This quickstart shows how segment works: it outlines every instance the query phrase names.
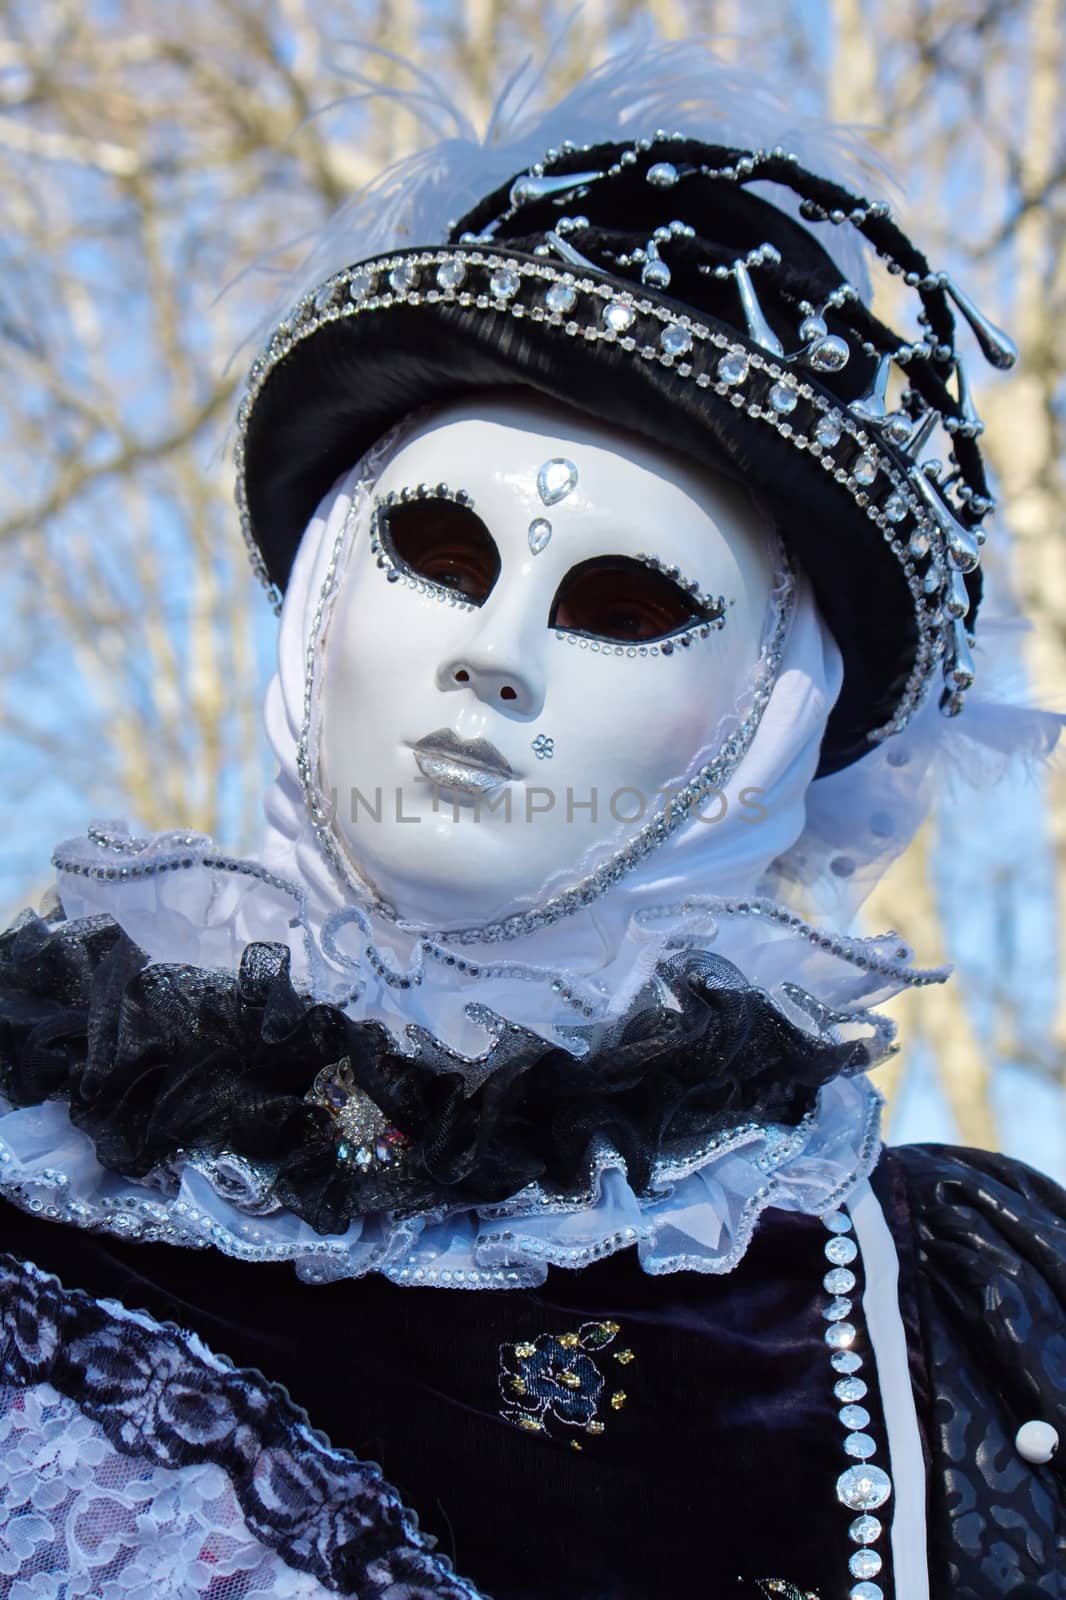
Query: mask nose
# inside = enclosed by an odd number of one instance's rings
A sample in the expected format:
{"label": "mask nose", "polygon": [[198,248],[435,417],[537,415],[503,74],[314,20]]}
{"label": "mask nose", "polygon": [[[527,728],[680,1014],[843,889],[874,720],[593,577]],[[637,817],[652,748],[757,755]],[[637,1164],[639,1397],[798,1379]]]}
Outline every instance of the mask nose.
{"label": "mask nose", "polygon": [[532,719],[540,713],[544,702],[544,685],[542,673],[530,662],[522,661],[518,649],[513,645],[505,652],[490,638],[474,640],[465,650],[442,662],[437,672],[437,686],[443,691],[469,690],[483,703],[508,716],[521,720]]}

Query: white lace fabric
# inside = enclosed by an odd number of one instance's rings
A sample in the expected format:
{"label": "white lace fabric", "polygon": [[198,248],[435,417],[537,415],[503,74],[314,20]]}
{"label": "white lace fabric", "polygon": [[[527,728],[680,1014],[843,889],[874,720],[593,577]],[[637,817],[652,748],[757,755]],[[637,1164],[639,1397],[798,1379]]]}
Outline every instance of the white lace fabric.
{"label": "white lace fabric", "polygon": [[332,1592],[309,1574],[294,1570],[250,1533],[227,1474],[213,1463],[171,1469],[117,1451],[98,1424],[81,1414],[76,1404],[44,1382],[28,1388],[0,1385],[0,1594],[9,1600],[192,1600],[198,1596],[218,1600],[320,1600]]}
{"label": "white lace fabric", "polygon": [[67,1289],[32,1265],[0,1254],[0,1596],[22,1600],[92,1596],[96,1600],[238,1600],[263,1594],[304,1599],[329,1593],[356,1594],[366,1600],[483,1600],[475,1586],[457,1574],[376,1464],[330,1445],[282,1390],[251,1369],[238,1369],[192,1334],[111,1301]]}

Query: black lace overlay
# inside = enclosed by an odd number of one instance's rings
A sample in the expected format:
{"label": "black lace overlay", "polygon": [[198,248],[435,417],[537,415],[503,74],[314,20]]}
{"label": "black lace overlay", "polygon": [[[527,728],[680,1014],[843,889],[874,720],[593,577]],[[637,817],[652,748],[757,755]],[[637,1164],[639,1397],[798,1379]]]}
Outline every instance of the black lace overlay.
{"label": "black lace overlay", "polygon": [[417,1520],[375,1465],[328,1446],[281,1390],[253,1372],[230,1368],[174,1328],[126,1316],[6,1256],[0,1256],[0,1382],[17,1387],[47,1384],[76,1403],[80,1411],[101,1427],[116,1450],[173,1469],[210,1462],[222,1468],[232,1483],[250,1532],[293,1568],[312,1574],[328,1589],[384,1600],[485,1600],[480,1591],[454,1573],[447,1558],[432,1553],[433,1540],[419,1531]]}
{"label": "black lace overlay", "polygon": [[[149,961],[108,917],[50,925],[28,913],[0,939],[0,1069],[4,1091],[16,1106],[65,1096],[73,1123],[89,1132],[102,1165],[128,1176],[143,1176],[189,1151],[233,1151],[268,1175],[273,1197],[324,1233],[342,1231],[356,1214],[442,1202],[477,1204],[503,1200],[534,1181],[562,1193],[582,1189],[596,1143],[608,1140],[624,1160],[633,1189],[646,1194],[658,1159],[684,1157],[720,1133],[752,1120],[795,1125],[813,1108],[820,1086],[841,1072],[860,1071],[871,1063],[871,1042],[813,1036],[795,1026],[727,962],[717,957],[676,956],[662,972],[675,1006],[651,1001],[625,1024],[610,1046],[576,1066],[571,1054],[500,1020],[500,1035],[472,1088],[456,1059],[440,1049],[417,1057],[398,1052],[386,1030],[295,992],[286,946],[249,944],[237,975]],[[327,1107],[305,1100],[319,1070],[342,1062],[355,1085],[405,1139],[403,1159],[393,1167],[358,1171],[344,1155],[343,1137]]]}
{"label": "black lace overlay", "polygon": [[995,1595],[1017,1600],[1063,1600],[1066,1595],[1066,1465],[1063,1452],[1043,1467],[1023,1460],[1014,1445],[1016,1430],[1028,1419],[1051,1422],[1066,1445],[1066,1195],[1056,1184],[1016,1161],[986,1152],[906,1145],[887,1152],[875,1174],[903,1259],[915,1261],[913,1292],[928,1378],[915,1384],[932,1459],[929,1508],[929,1536],[933,1600],[986,1600]]}

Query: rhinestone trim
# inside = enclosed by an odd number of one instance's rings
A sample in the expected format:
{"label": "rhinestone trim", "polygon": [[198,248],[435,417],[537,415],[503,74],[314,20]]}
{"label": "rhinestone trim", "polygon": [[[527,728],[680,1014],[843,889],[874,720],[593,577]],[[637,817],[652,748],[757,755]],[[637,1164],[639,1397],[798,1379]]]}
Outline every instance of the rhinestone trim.
{"label": "rhinestone trim", "polygon": [[[460,592],[423,576],[408,565],[393,548],[388,529],[388,512],[394,506],[424,500],[447,500],[473,509],[474,501],[466,490],[452,490],[445,482],[433,486],[422,483],[374,497],[370,529],[370,547],[376,565],[391,583],[400,582],[419,593],[463,611],[477,611],[481,603],[466,600]],[[569,629],[553,628],[555,638],[605,656],[648,657],[672,657],[677,647],[689,647],[696,638],[705,637],[725,627],[726,597],[701,592],[697,582],[686,578],[673,566],[641,551],[634,559],[672,580],[699,609],[700,615],[654,643],[630,645]],[[531,524],[530,533],[539,523],[551,533],[551,525],[538,518]]]}
{"label": "rhinestone trim", "polygon": [[[199,1248],[210,1247],[245,1261],[293,1262],[301,1280],[318,1283],[379,1271],[395,1282],[459,1288],[521,1288],[543,1280],[528,1273],[533,1254],[526,1239],[516,1256],[513,1243],[525,1220],[547,1213],[582,1209],[596,1192],[600,1173],[619,1166],[619,1158],[603,1143],[590,1167],[587,1197],[562,1198],[533,1185],[496,1207],[478,1208],[476,1216],[510,1223],[510,1227],[481,1238],[486,1259],[464,1267],[418,1264],[418,1256],[403,1253],[413,1243],[402,1215],[369,1246],[356,1274],[346,1271],[346,1236],[295,1238],[288,1227],[273,1228],[274,1208],[256,1170],[243,1162],[234,1194],[235,1156],[225,1151],[220,1157],[194,1156],[184,1166],[203,1175],[218,1196],[233,1203],[242,1216],[227,1223],[217,1212],[167,1192],[177,1173],[159,1172],[165,1187],[153,1190],[142,1180],[103,1195],[86,1195],[77,1178],[48,1166],[29,1171],[0,1140],[0,1192],[25,1211],[119,1237]],[[746,1197],[729,1252],[711,1264],[687,1256],[661,1257],[645,1270],[660,1274],[683,1270],[729,1272],[744,1255],[762,1213],[788,1181],[787,1164],[803,1147],[809,1128],[783,1129],[753,1123],[715,1138],[688,1163],[657,1163],[656,1186],[700,1167],[704,1161],[755,1142],[765,1142],[766,1154],[754,1159],[768,1178]],[[865,1084],[867,1107],[861,1146],[846,1157],[850,1169],[826,1201],[832,1206],[872,1169],[879,1145],[880,1096]],[[642,1212],[639,1227],[629,1225],[570,1252],[566,1260],[543,1249],[539,1258],[551,1264],[579,1266],[611,1255],[654,1234],[654,1223]],[[439,1208],[411,1213],[435,1224],[443,1218]],[[89,1139],[80,1129],[70,1129],[76,1145]]]}
{"label": "rhinestone trim", "polygon": [[881,1572],[883,1561],[875,1546],[884,1532],[881,1521],[870,1513],[878,1510],[889,1498],[893,1487],[888,1473],[873,1461],[880,1446],[865,1429],[871,1420],[867,1410],[855,1403],[867,1395],[867,1383],[856,1375],[863,1369],[864,1359],[854,1347],[860,1336],[854,1322],[841,1320],[846,1316],[856,1316],[856,1302],[849,1297],[856,1284],[855,1276],[840,1265],[843,1259],[854,1260],[858,1254],[850,1218],[844,1210],[829,1211],[821,1218],[830,1236],[824,1252],[832,1266],[824,1285],[830,1298],[822,1313],[829,1323],[823,1337],[828,1348],[834,1377],[833,1396],[845,1402],[837,1414],[844,1433],[842,1449],[849,1463],[837,1479],[836,1494],[840,1505],[859,1514],[849,1525],[849,1539],[857,1547],[847,1563],[850,1577],[857,1580],[848,1591],[850,1600],[884,1600],[881,1586],[871,1581]]}
{"label": "rhinestone trim", "polygon": [[382,570],[390,583],[402,582],[414,590],[460,610],[473,612],[479,608],[477,603],[467,600],[457,591],[423,576],[409,566],[394,550],[388,528],[388,512],[395,506],[428,499],[447,500],[472,509],[474,501],[465,490],[452,490],[445,482],[432,486],[422,483],[375,497],[370,524],[370,549],[378,569]]}
{"label": "rhinestone trim", "polygon": [[[61,846],[52,855],[52,865],[59,871],[100,881],[120,881],[144,879],[164,873],[202,866],[209,869],[249,876],[290,896],[303,912],[307,902],[306,892],[297,884],[271,872],[252,860],[224,855],[212,848],[204,852],[204,837],[192,835],[174,840],[177,847],[174,854],[154,855],[148,860],[121,867],[89,864],[64,853]],[[122,854],[137,850],[137,843],[112,842],[107,836],[102,837],[89,831],[93,842]]]}
{"label": "rhinestone trim", "polygon": [[862,970],[886,977],[910,987],[926,986],[944,982],[950,975],[951,967],[922,969],[912,968],[904,964],[911,954],[904,944],[897,945],[897,961],[890,960],[879,954],[875,946],[894,935],[858,937],[826,932],[805,921],[786,905],[768,899],[736,900],[707,896],[686,898],[671,905],[647,908],[636,913],[636,919],[641,925],[702,911],[713,917],[757,917],[778,924],[842,960]]}
{"label": "rhinestone trim", "polygon": [[[247,429],[256,400],[274,369],[294,348],[333,320],[404,306],[454,304],[491,315],[531,319],[589,343],[611,343],[641,359],[672,369],[679,379],[710,390],[769,427],[798,450],[807,451],[879,529],[903,571],[913,600],[918,637],[915,661],[894,716],[868,736],[875,743],[901,730],[924,700],[938,660],[955,654],[958,642],[939,604],[952,565],[945,535],[910,477],[877,448],[877,438],[844,408],[834,405],[767,352],[748,350],[717,329],[592,276],[578,276],[541,258],[534,261],[472,249],[444,247],[401,255],[386,255],[345,270],[299,302],[252,364],[239,410],[234,458],[238,473],[236,495],[242,530],[255,572],[280,610],[281,595],[270,579],[254,541],[244,473]],[[441,268],[454,261],[464,268],[460,288],[426,287],[430,278],[439,285]],[[908,546],[912,534],[920,529],[929,539],[928,555],[917,558]],[[574,292],[575,304],[569,312],[550,309],[564,297],[548,293],[557,286]],[[736,358],[727,380],[718,369],[727,354]],[[820,442],[817,429],[828,420],[822,439],[840,430],[832,446]],[[662,345],[668,331],[678,354]],[[786,415],[780,407],[793,401]]]}

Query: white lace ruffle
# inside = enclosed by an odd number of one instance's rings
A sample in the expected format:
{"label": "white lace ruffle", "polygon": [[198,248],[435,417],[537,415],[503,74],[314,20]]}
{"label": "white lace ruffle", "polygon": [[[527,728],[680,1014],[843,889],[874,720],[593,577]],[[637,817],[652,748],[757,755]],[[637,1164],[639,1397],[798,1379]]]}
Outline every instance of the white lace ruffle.
{"label": "white lace ruffle", "polygon": [[9,1600],[180,1600],[210,1595],[212,1600],[322,1600],[332,1592],[308,1574],[290,1568],[250,1533],[227,1473],[212,1463],[170,1469],[117,1451],[99,1425],[82,1414],[75,1403],[44,1383],[28,1388],[0,1385],[0,1592]]}
{"label": "white lace ruffle", "polygon": [[151,960],[236,972],[248,943],[268,940],[289,946],[295,987],[344,1010],[353,1020],[378,1022],[388,1029],[401,1052],[416,1049],[411,1031],[475,1064],[492,1043],[491,1013],[581,1057],[597,1049],[665,959],[680,949],[705,950],[730,962],[790,1020],[810,1030],[812,1010],[796,997],[810,996],[835,1025],[859,1022],[888,1042],[895,1025],[870,1011],[907,987],[945,981],[950,968],[917,969],[908,946],[894,933],[859,937],[808,923],[785,904],[758,896],[672,895],[626,910],[609,966],[584,974],[569,957],[559,928],[524,941],[527,957],[538,948],[538,960],[514,960],[512,946],[449,946],[438,938],[390,933],[389,940],[365,909],[350,904],[328,912],[309,887],[250,858],[227,856],[207,837],[173,832],[138,839],[120,822],[94,824],[86,838],[67,840],[55,850],[60,896],[69,922],[104,915],[112,917]]}
{"label": "white lace ruffle", "polygon": [[653,1195],[635,1195],[618,1155],[604,1149],[590,1174],[589,1195],[579,1202],[564,1206],[533,1186],[500,1205],[436,1210],[411,1217],[385,1212],[355,1220],[342,1235],[322,1236],[288,1210],[265,1211],[252,1185],[236,1200],[232,1168],[191,1159],[166,1184],[124,1179],[99,1166],[89,1137],[71,1124],[65,1105],[54,1101],[0,1115],[0,1193],[31,1212],[123,1237],[217,1249],[240,1260],[292,1261],[301,1280],[324,1282],[378,1272],[395,1282],[458,1288],[513,1288],[541,1285],[551,1265],[576,1269],[634,1245],[643,1269],[652,1275],[687,1270],[719,1275],[731,1270],[743,1256],[761,1212],[769,1206],[816,1216],[843,1203],[872,1169],[878,1156],[881,1096],[864,1077],[834,1079],[821,1090],[816,1108],[798,1129],[749,1125],[725,1136],[694,1165],[661,1172]]}

